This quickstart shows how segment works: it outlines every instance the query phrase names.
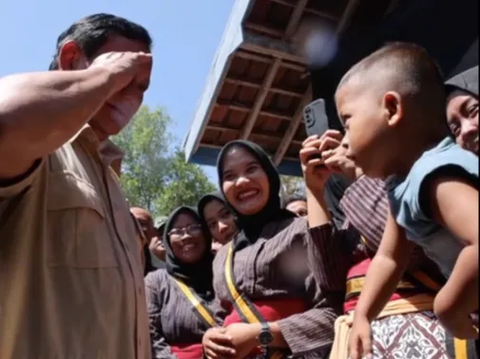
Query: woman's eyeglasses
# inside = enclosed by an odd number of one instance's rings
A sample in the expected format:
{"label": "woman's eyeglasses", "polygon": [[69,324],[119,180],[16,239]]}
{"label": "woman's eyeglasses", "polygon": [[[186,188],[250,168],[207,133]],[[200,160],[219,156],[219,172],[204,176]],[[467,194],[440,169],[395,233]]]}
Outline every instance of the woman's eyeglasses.
{"label": "woman's eyeglasses", "polygon": [[201,234],[202,234],[202,226],[200,225],[189,225],[189,226],[182,228],[174,228],[167,234],[173,239],[177,239],[182,237],[188,234],[192,236],[197,236]]}

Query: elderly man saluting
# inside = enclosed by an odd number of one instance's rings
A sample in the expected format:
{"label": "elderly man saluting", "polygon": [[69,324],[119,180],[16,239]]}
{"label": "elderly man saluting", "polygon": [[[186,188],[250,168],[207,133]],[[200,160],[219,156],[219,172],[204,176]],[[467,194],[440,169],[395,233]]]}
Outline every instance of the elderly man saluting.
{"label": "elderly man saluting", "polygon": [[141,104],[150,79],[152,60],[150,53],[151,38],[144,28],[125,19],[106,14],[96,14],[78,21],[59,36],[57,51],[49,72],[13,75],[0,79],[0,359],[34,358],[39,359],[147,359],[150,354],[142,269],[134,225],[129,213],[129,209],[115,175],[122,152],[107,140],[127,125]]}

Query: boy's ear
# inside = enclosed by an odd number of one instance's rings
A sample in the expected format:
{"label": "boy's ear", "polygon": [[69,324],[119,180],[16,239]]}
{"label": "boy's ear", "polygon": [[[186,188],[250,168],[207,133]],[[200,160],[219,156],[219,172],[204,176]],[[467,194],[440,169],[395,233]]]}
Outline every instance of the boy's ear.
{"label": "boy's ear", "polygon": [[384,96],[383,101],[383,105],[385,113],[385,118],[387,122],[390,127],[394,127],[398,125],[402,119],[404,111],[403,106],[403,102],[401,96],[396,92],[390,91],[392,92],[387,92]]}

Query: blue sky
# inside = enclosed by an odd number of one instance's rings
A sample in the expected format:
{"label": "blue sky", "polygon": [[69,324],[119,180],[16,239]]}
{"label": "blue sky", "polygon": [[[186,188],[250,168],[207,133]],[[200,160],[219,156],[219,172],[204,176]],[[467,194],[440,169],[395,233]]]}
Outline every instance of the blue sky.
{"label": "blue sky", "polygon": [[[72,23],[82,17],[93,13],[106,12],[126,17],[146,27],[154,39],[154,68],[152,76],[151,86],[145,97],[145,103],[151,107],[163,106],[175,122],[171,130],[180,142],[186,134],[212,62],[230,13],[234,0],[142,0],[137,2],[130,0],[93,0],[71,1],[49,0],[15,0],[2,2],[0,14],[0,42],[2,46],[2,57],[0,61],[0,76],[14,73],[47,69],[55,50],[55,44],[57,36]],[[215,173],[212,168],[205,168],[212,179]]]}

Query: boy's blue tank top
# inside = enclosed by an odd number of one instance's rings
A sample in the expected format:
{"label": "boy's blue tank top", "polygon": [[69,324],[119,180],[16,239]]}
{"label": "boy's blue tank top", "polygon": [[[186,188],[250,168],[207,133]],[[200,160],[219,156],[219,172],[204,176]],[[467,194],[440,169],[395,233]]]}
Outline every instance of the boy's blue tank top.
{"label": "boy's blue tank top", "polygon": [[465,150],[456,144],[452,138],[448,137],[431,150],[425,152],[415,163],[405,179],[393,176],[385,180],[392,214],[399,225],[405,229],[408,239],[423,247],[426,254],[436,263],[447,278],[450,276],[459,254],[464,246],[446,229],[432,220],[421,207],[422,186],[427,178],[439,170],[446,170],[451,169],[453,174],[466,178],[471,183],[478,185],[478,157],[472,153]]}

